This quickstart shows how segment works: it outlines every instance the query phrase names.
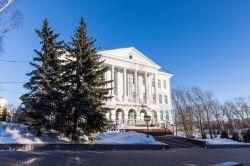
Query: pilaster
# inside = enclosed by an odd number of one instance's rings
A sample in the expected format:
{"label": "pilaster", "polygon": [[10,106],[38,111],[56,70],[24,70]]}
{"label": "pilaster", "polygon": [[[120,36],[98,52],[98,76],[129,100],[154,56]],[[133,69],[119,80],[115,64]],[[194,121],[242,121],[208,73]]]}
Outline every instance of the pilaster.
{"label": "pilaster", "polygon": [[154,80],[155,84],[155,87],[154,85],[155,89],[155,95],[156,105],[160,104],[159,103],[159,98],[158,85],[158,77],[156,72],[154,75],[155,82]]}
{"label": "pilaster", "polygon": [[145,85],[145,103],[148,104],[148,79],[147,72],[144,73]]}
{"label": "pilaster", "polygon": [[127,81],[128,83],[127,79],[127,75],[126,68],[123,68],[123,101],[126,102],[127,102]]}
{"label": "pilaster", "polygon": [[137,73],[138,75],[137,70],[136,71],[135,69],[134,74],[135,78],[134,76],[135,82],[135,99],[136,103],[139,103],[138,90],[138,82]]}

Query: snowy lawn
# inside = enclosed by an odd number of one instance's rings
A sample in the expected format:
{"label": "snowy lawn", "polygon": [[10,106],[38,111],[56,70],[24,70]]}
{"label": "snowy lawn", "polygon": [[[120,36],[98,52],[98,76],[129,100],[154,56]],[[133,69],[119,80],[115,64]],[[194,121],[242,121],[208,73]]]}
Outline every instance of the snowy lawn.
{"label": "snowy lawn", "polygon": [[[219,134],[216,138],[210,139],[211,138],[206,139],[202,139],[198,138],[200,137],[200,134],[198,132],[194,132],[194,139],[204,141],[206,141],[206,144],[211,145],[229,145],[240,144],[245,145],[249,144],[250,145],[249,143],[240,142],[232,140],[233,139],[220,138],[220,136]],[[177,132],[177,136],[183,137],[187,137],[186,136],[184,132]],[[209,135],[206,136],[209,137]]]}
{"label": "snowy lawn", "polygon": [[28,127],[24,125],[14,124],[4,122],[0,122],[0,143],[4,144],[9,143],[19,143],[23,144],[30,143],[43,143],[43,142],[40,138],[36,137],[28,132],[27,128]]}
{"label": "snowy lawn", "polygon": [[134,132],[133,131],[127,132],[117,132],[113,131],[115,132],[110,132],[98,133],[97,136],[96,143],[99,144],[159,144],[150,134],[148,138],[146,135],[146,134]]}
{"label": "snowy lawn", "polygon": [[[43,136],[39,138],[28,132],[27,126],[24,125],[8,123],[4,122],[0,122],[0,144],[12,144],[10,143],[17,144],[40,144],[47,143],[45,144],[56,143],[71,143],[69,139],[65,137],[63,137],[57,136],[53,138],[49,137],[47,133],[43,133]],[[97,133],[96,136],[96,142],[94,143],[101,144],[160,144],[151,136],[147,137],[145,134],[134,132],[104,132],[102,133]],[[88,142],[79,142],[82,143],[90,143]]]}
{"label": "snowy lawn", "polygon": [[218,136],[217,138],[209,139],[205,139],[206,143],[206,144],[211,145],[228,145],[239,144],[246,145],[250,143],[238,142],[231,139],[221,138]]}

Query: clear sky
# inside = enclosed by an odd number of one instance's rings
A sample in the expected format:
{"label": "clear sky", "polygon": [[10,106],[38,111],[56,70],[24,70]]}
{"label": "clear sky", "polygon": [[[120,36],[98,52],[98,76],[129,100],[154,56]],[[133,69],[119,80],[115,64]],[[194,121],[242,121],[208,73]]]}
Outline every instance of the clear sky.
{"label": "clear sky", "polygon": [[[73,32],[74,27],[78,24],[80,17],[83,16],[87,22],[89,34],[97,39],[96,46],[102,49],[108,49],[134,46],[160,65],[165,69],[172,71],[175,75],[172,82],[172,87],[181,86],[191,86],[196,85],[203,89],[210,90],[214,92],[220,101],[233,98],[235,96],[250,96],[250,0],[179,0],[19,0],[15,7],[21,10],[23,15],[23,20],[22,27],[8,34],[5,40],[5,52],[1,55],[0,59],[15,60],[31,60],[34,55],[33,48],[39,49],[39,40],[33,30],[41,27],[42,19],[47,16],[51,25],[55,31],[61,33],[61,39],[68,40]],[[24,75],[32,70],[28,63],[4,63],[0,62],[0,81],[26,81],[29,79]],[[21,84],[0,84],[0,96],[7,98],[12,103],[20,103],[19,98],[21,94],[25,92]]]}

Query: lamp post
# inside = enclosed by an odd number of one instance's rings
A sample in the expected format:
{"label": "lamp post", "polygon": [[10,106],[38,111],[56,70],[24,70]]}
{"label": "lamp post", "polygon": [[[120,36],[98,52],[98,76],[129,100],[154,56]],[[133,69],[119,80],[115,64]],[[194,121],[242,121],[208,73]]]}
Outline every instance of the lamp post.
{"label": "lamp post", "polygon": [[151,119],[151,116],[147,115],[144,116],[144,121],[146,121],[147,125],[147,137],[149,137],[149,135],[148,132],[149,134],[148,127],[148,123]]}

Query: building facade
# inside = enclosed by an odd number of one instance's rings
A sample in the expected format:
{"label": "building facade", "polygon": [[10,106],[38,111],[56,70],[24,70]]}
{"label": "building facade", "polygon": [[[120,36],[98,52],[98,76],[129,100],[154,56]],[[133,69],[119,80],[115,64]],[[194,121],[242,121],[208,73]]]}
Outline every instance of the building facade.
{"label": "building facade", "polygon": [[12,115],[10,111],[8,102],[5,98],[1,98],[0,96],[0,121],[4,121],[9,122],[13,119],[11,119],[12,117]]}
{"label": "building facade", "polygon": [[9,111],[8,106],[8,101],[5,99],[0,97],[0,114],[2,114],[4,110],[5,109]]}
{"label": "building facade", "polygon": [[170,80],[173,75],[171,73],[162,71],[160,66],[154,62],[134,47],[125,48],[101,51],[97,52],[101,55],[101,60],[103,60],[105,65],[109,67],[109,69],[105,74],[105,80],[115,80],[106,87],[111,87],[114,89],[109,93],[113,98],[106,103],[112,110],[107,114],[107,118],[115,124],[124,124],[128,125],[141,124],[145,124],[144,117],[146,115],[151,115],[151,120],[150,124],[161,126],[173,123],[172,114],[171,91]]}

